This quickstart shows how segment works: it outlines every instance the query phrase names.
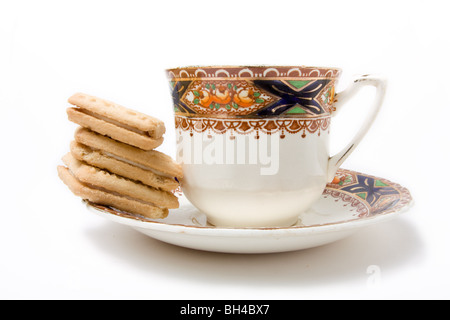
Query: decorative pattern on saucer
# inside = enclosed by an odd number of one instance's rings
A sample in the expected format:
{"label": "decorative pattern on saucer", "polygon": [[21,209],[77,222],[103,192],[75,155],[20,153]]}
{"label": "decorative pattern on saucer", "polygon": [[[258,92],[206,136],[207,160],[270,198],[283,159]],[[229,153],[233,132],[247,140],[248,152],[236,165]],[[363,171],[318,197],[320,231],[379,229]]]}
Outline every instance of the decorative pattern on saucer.
{"label": "decorative pattern on saucer", "polygon": [[329,183],[324,191],[324,195],[329,195],[351,204],[351,206],[356,208],[360,217],[376,215],[383,212],[388,212],[398,207],[403,206],[411,201],[412,197],[407,189],[397,184],[391,182],[387,180],[348,170],[343,169],[339,169],[333,181]]}
{"label": "decorative pattern on saucer", "polygon": [[[316,68],[304,67],[211,67],[197,68],[193,67],[182,69],[171,69],[166,72],[170,82],[177,129],[201,132],[208,129],[221,128],[212,131],[216,133],[222,133],[228,130],[242,134],[260,131],[267,134],[282,131],[282,136],[286,133],[296,133],[302,129],[304,138],[307,132],[312,133],[328,130],[329,120],[323,120],[329,118],[333,110],[336,81],[341,71],[335,69]],[[292,121],[288,123],[279,119],[297,119],[302,121]],[[205,122],[204,118],[213,119],[212,122]],[[233,123],[230,127],[229,119],[233,119]]]}

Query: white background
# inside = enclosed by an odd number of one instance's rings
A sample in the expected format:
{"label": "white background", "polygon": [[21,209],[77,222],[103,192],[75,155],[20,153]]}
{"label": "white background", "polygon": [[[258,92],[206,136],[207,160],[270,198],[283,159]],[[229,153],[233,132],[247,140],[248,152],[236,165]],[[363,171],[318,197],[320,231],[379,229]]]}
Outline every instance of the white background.
{"label": "white background", "polygon": [[[211,1],[4,1],[0,1],[0,134],[1,144],[0,299],[83,299],[259,299],[450,298],[450,231],[450,217],[448,189],[449,177],[449,50],[447,46],[450,23],[444,1]],[[68,97],[78,91],[99,96],[161,118],[167,125],[166,141],[160,150],[173,156],[175,152],[172,107],[164,68],[199,64],[265,64],[335,66],[345,70],[338,88],[344,89],[356,73],[379,73],[389,78],[389,87],[383,108],[369,133],[343,167],[389,179],[410,188],[416,206],[395,220],[368,228],[344,240],[322,247],[296,252],[265,255],[235,255],[204,252],[181,248],[159,242],[126,227],[106,220],[87,211],[79,199],[72,195],[57,177],[56,168],[67,151],[76,125],[68,121],[65,111]],[[366,89],[332,121],[333,151],[340,150],[358,128],[373,93]],[[380,272],[374,285],[369,272],[373,267]]]}

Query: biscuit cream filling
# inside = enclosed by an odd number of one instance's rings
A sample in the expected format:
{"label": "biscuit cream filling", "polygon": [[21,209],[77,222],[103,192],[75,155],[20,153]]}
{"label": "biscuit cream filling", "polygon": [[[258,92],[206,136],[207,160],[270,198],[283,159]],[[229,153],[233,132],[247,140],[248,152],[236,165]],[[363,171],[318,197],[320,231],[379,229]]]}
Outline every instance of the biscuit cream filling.
{"label": "biscuit cream filling", "polygon": [[128,164],[142,169],[148,171],[149,171],[156,175],[171,179],[174,179],[174,176],[163,172],[158,170],[138,163],[116,155],[97,148],[90,147],[86,147],[93,151],[100,152],[98,153],[103,154],[103,155]]}
{"label": "biscuit cream filling", "polygon": [[104,121],[122,128],[136,133],[150,137],[151,137],[151,133],[146,131],[143,131],[128,125],[119,122],[108,118],[90,111],[85,109],[79,108],[77,108],[78,111],[93,117],[100,120]]}
{"label": "biscuit cream filling", "polygon": [[152,206],[157,207],[161,207],[157,205],[156,204],[138,199],[109,190],[102,187],[80,181],[73,173],[70,169],[71,168],[68,168],[71,175],[80,183],[86,187],[92,189],[107,193],[133,201],[139,202],[143,204]]}
{"label": "biscuit cream filling", "polygon": [[129,164],[133,166],[135,166],[145,170],[150,171],[155,174],[161,176],[168,178],[173,179],[174,177],[166,173],[160,171],[153,168],[148,167],[138,163],[132,161],[115,155],[108,152],[103,151],[99,150],[95,150],[104,154],[104,155]]}

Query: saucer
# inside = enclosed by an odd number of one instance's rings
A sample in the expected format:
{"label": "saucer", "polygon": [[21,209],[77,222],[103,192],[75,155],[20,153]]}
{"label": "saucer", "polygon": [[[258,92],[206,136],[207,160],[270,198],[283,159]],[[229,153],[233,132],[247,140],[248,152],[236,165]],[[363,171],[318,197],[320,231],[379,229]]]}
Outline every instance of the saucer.
{"label": "saucer", "polygon": [[95,213],[112,221],[129,226],[151,237],[167,243],[189,248],[208,251],[232,253],[267,253],[291,251],[305,249],[327,244],[344,238],[368,226],[394,218],[409,208],[414,203],[410,193],[406,188],[385,179],[344,169],[339,169],[332,183],[327,185],[320,199],[306,212],[299,214],[298,222],[294,226],[277,228],[230,228],[218,227],[208,224],[206,216],[197,209],[180,193],[179,196],[180,208],[170,210],[168,218],[162,219],[150,219],[86,201],[87,208]]}

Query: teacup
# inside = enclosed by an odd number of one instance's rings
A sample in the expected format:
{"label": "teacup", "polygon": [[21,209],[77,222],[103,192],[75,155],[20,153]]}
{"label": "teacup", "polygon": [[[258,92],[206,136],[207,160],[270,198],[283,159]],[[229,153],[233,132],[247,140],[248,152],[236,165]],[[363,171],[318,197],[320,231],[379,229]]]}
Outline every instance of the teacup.
{"label": "teacup", "polygon": [[[335,94],[335,86],[342,70],[335,68],[295,66],[209,66],[176,68],[167,70],[172,93],[177,139],[177,160],[182,164],[184,175],[181,184],[183,192],[190,202],[207,216],[208,221],[214,225],[224,227],[286,227],[296,223],[299,215],[319,199],[327,183],[331,181],[339,167],[355,148],[370,127],[382,103],[385,91],[386,83],[384,79],[371,75],[358,76],[345,91]],[[363,85],[375,86],[377,90],[374,103],[360,130],[344,150],[333,156],[329,155],[329,131],[331,118],[350,97]]]}

